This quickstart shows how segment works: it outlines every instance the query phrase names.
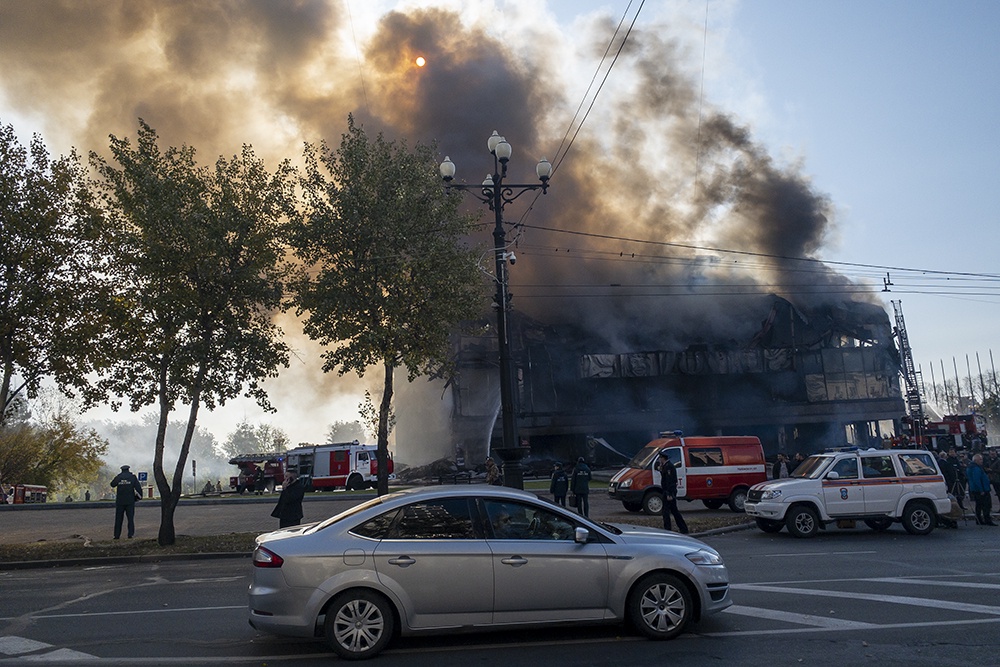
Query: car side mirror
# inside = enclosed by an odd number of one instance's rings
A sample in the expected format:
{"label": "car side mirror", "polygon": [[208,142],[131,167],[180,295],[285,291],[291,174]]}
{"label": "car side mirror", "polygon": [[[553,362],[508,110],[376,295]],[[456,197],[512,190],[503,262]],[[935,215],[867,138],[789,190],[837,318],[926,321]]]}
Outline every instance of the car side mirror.
{"label": "car side mirror", "polygon": [[832,471],[826,475],[827,479],[834,480],[838,480],[840,477],[839,473],[835,471]]}
{"label": "car side mirror", "polygon": [[589,539],[589,532],[586,528],[576,527],[574,533],[574,542],[581,544],[586,544]]}

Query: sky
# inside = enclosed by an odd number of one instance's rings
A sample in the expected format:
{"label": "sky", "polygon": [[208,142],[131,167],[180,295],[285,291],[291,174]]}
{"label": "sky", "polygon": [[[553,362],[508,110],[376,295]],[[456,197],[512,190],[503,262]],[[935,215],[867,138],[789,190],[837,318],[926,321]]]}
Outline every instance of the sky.
{"label": "sky", "polygon": [[[491,168],[484,140],[496,128],[515,146],[512,166],[529,175],[537,158],[561,159],[548,194],[530,211],[529,224],[563,231],[562,235],[528,227],[516,236],[519,261],[510,273],[516,306],[584,321],[606,339],[609,352],[642,344],[632,330],[650,307],[557,299],[558,289],[591,280],[620,285],[625,256],[654,240],[697,245],[697,263],[675,268],[662,248],[647,266],[629,265],[629,280],[649,286],[683,278],[690,284],[786,285],[803,279],[795,256],[820,261],[803,292],[827,299],[835,286],[866,286],[856,298],[882,303],[893,318],[892,299],[902,305],[910,345],[925,382],[958,373],[989,371],[1000,318],[996,173],[1000,173],[998,106],[1000,3],[984,0],[945,1],[667,0],[641,2],[306,0],[294,3],[235,0],[150,6],[106,1],[0,0],[0,122],[13,124],[22,137],[38,131],[53,152],[106,150],[108,134],[135,136],[135,116],[143,116],[169,144],[192,143],[206,162],[247,142],[274,163],[299,151],[302,141],[339,141],[348,111],[372,128],[413,141],[436,141],[471,182]],[[293,442],[319,442],[333,420],[354,420],[365,389],[376,391],[377,372],[363,379],[322,376],[315,346],[298,337],[292,367],[268,386],[278,413],[268,416],[248,401],[237,401],[199,420],[221,440],[241,420],[272,423],[288,432]],[[666,314],[674,328],[655,331],[680,345],[696,341],[700,331],[746,330],[738,297],[705,304],[704,299],[677,300]],[[622,17],[634,30],[610,73],[601,57]],[[731,250],[751,250],[777,259],[756,264]],[[616,240],[575,239],[567,234],[583,230]],[[414,55],[427,55],[425,67],[413,66]]]}

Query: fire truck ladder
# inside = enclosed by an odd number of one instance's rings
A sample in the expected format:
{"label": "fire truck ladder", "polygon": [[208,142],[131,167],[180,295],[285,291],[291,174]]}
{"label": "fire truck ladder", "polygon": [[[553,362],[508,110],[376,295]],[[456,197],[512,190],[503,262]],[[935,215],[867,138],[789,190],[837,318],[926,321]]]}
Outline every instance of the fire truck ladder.
{"label": "fire truck ladder", "polygon": [[914,436],[918,442],[923,433],[925,422],[921,398],[922,378],[913,361],[912,350],[909,344],[902,311],[901,302],[892,301],[895,315],[896,329],[906,390],[905,394],[907,409],[912,422]]}

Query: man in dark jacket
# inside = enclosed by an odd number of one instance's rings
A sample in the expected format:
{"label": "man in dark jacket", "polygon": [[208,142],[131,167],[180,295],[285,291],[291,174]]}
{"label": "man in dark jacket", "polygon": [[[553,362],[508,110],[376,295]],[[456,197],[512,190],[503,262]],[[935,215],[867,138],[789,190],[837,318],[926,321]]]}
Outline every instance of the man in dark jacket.
{"label": "man in dark jacket", "polygon": [[561,464],[562,463],[555,463],[550,483],[550,492],[553,496],[555,504],[566,507],[566,497],[569,485],[569,480],[567,475]]}
{"label": "man in dark jacket", "polygon": [[127,538],[133,538],[135,533],[134,514],[136,501],[142,497],[142,488],[136,476],[131,472],[129,465],[123,465],[119,474],[115,476],[110,485],[116,491],[116,509],[114,529],[114,539],[120,539],[124,517],[127,517]]}
{"label": "man in dark jacket", "polygon": [[663,491],[663,522],[665,530],[672,530],[671,515],[676,519],[680,533],[688,534],[688,528],[677,506],[677,494],[678,478],[676,468],[667,455],[665,450],[661,450],[659,458],[658,468],[661,474],[661,487]]}
{"label": "man in dark jacket", "polygon": [[578,513],[589,518],[589,486],[592,475],[591,470],[587,465],[584,458],[580,457],[573,471],[570,484],[572,492],[576,498],[576,506]]}
{"label": "man in dark jacket", "polygon": [[983,458],[981,454],[977,453],[972,457],[972,462],[967,469],[968,488],[970,497],[975,501],[976,524],[982,525],[995,526],[991,516],[992,504],[991,498],[990,483],[986,472],[982,466]]}
{"label": "man in dark jacket", "polygon": [[307,481],[290,471],[286,474],[284,484],[277,503],[271,514],[271,516],[279,519],[279,528],[298,525],[303,517],[302,503],[306,489]]}

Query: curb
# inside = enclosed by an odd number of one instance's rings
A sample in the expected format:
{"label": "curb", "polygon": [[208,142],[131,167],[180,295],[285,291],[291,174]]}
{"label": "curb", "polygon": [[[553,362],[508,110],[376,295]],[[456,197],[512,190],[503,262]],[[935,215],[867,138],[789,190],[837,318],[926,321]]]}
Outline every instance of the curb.
{"label": "curb", "polygon": [[0,571],[34,569],[76,566],[100,566],[186,560],[202,560],[226,558],[249,558],[253,555],[248,552],[216,552],[212,553],[158,554],[127,556],[72,558],[56,560],[21,561],[7,562],[0,563]]}

